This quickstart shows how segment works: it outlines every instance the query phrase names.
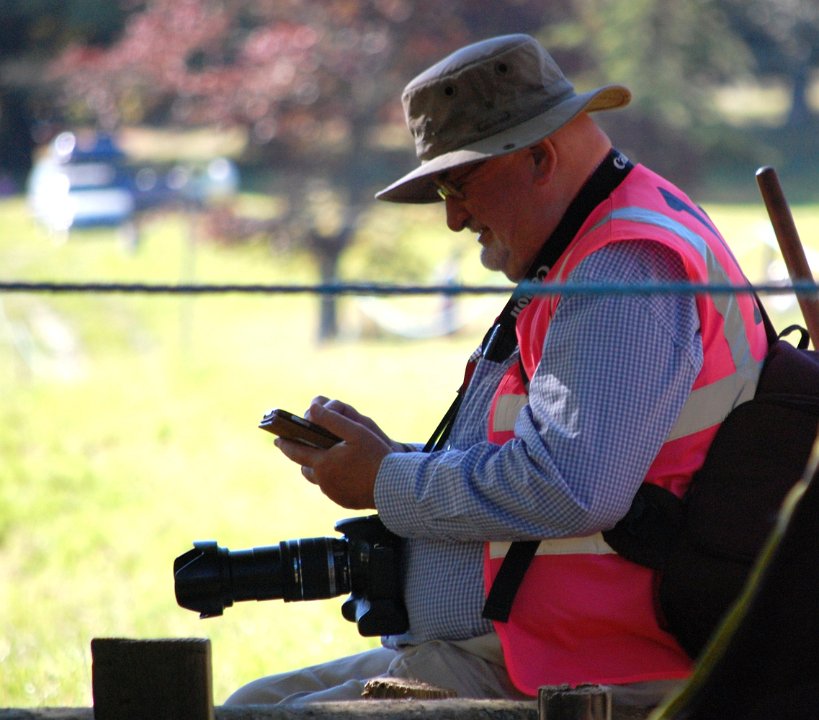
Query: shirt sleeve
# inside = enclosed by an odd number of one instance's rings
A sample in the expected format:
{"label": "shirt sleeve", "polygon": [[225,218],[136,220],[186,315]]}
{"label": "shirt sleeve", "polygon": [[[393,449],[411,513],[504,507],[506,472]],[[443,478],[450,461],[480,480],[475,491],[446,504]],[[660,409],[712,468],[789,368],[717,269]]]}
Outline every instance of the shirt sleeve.
{"label": "shirt sleeve", "polygon": [[[561,298],[544,342],[542,359],[530,382],[529,401],[517,417],[514,439],[500,446],[487,442],[485,428],[481,428],[482,441],[433,453],[396,453],[385,457],[375,483],[376,506],[385,525],[401,536],[460,541],[534,539],[590,534],[613,526],[626,511],[683,406],[702,364],[702,346],[694,295],[682,293],[627,294],[574,294]],[[573,282],[616,283],[681,282],[687,277],[678,254],[652,241],[629,241],[610,245],[587,257],[571,274]],[[485,421],[487,408],[462,408],[473,423]]]}

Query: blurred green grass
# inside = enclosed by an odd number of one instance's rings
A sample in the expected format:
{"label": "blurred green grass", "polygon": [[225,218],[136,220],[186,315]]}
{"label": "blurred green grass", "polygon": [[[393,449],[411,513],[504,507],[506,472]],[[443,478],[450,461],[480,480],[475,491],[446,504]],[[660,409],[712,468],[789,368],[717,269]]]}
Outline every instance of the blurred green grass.
{"label": "blurred green grass", "polygon": [[[388,432],[401,440],[424,440],[452,399],[466,359],[504,297],[464,301],[464,311],[482,316],[456,336],[411,342],[389,336],[373,337],[355,299],[339,300],[344,334],[336,343],[315,342],[317,300],[309,296],[227,295],[190,297],[107,294],[65,295],[0,293],[0,641],[0,704],[11,707],[91,705],[90,640],[95,637],[209,637],[213,643],[214,698],[218,705],[237,686],[256,677],[373,646],[340,616],[340,599],[302,603],[241,603],[208,622],[175,605],[171,562],[197,539],[213,538],[234,550],[292,538],[332,535],[334,521],[352,514],[331,504],[274,450],[271,437],[255,427],[263,412],[274,405],[301,412],[316,393],[342,397],[377,419]],[[59,245],[31,221],[21,199],[0,201],[0,277],[4,280],[85,280],[171,282],[316,282],[307,258],[276,253],[262,242],[235,248],[192,242],[199,231],[186,214],[166,214],[147,221],[137,253],[124,252],[113,232],[86,233]],[[424,208],[377,209],[364,233],[369,249],[409,244],[433,265],[444,264],[458,246],[465,249],[461,280],[483,280],[471,238],[448,234],[434,211]],[[760,205],[708,207],[752,280],[763,280],[776,255],[764,208]],[[793,210],[805,246],[819,247],[819,207],[801,206]],[[766,301],[777,325],[800,318],[794,302]],[[355,268],[373,266],[364,246],[351,251],[346,266],[354,280]],[[436,307],[427,299],[393,302],[409,313]]]}
{"label": "blurred green grass", "polygon": [[[213,643],[215,698],[220,703],[233,688],[257,676],[373,646],[339,615],[342,598],[310,603],[243,603],[227,611],[223,618],[203,621],[175,604],[171,562],[197,539],[213,538],[233,549],[275,543],[282,539],[334,535],[334,521],[355,514],[332,505],[274,450],[271,436],[255,428],[264,411],[275,404],[301,412],[316,393],[345,397],[379,419],[397,437],[422,440],[452,400],[466,358],[477,342],[475,334],[420,343],[357,337],[358,313],[353,299],[341,299],[340,310],[349,335],[330,345],[315,342],[317,300],[310,296],[216,296],[0,294],[0,604],[0,705],[90,705],[92,637],[210,637]],[[19,199],[0,203],[0,276],[5,280],[60,280],[256,282],[316,282],[306,259],[274,253],[263,243],[234,248],[197,244],[192,263],[190,219],[184,215],[161,215],[145,225],[137,254],[124,253],[113,232],[86,233],[59,245],[32,222]],[[422,359],[434,355],[434,367]]]}

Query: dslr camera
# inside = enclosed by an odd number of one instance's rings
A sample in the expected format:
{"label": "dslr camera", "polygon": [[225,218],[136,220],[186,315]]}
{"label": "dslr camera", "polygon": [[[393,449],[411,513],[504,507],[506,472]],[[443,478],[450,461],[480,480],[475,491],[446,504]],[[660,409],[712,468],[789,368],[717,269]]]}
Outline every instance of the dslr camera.
{"label": "dslr camera", "polygon": [[215,541],[195,542],[193,548],[174,560],[175,595],[179,606],[199,612],[202,618],[218,616],[235,601],[281,599],[285,602],[329,598],[351,593],[341,607],[343,618],[356,623],[362,636],[401,634],[407,630],[408,620],[402,596],[400,558],[401,539],[387,529],[376,515],[342,520],[336,523],[335,530],[342,534],[342,538],[322,537],[282,541],[277,545],[233,551],[218,546]]}

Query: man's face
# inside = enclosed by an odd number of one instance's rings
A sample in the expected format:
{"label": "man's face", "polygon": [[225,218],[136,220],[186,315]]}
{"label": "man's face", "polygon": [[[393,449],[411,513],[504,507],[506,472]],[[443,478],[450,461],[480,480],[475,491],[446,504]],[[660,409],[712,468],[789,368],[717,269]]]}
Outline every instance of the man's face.
{"label": "man's face", "polygon": [[439,192],[445,198],[448,227],[456,232],[466,228],[475,233],[481,246],[481,262],[488,269],[503,272],[510,280],[519,281],[523,278],[547,234],[533,222],[533,193],[532,162],[527,150],[492,159],[443,175],[439,184]]}

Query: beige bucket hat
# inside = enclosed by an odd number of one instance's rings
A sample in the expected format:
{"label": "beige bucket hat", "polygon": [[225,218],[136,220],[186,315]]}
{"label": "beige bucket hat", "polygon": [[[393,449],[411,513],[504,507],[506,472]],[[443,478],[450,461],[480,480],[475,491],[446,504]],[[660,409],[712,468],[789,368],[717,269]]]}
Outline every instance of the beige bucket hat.
{"label": "beige bucket hat", "polygon": [[534,38],[522,33],[497,37],[467,46],[448,56],[412,80],[404,89],[402,100],[407,124],[415,140],[416,153],[422,165],[376,194],[377,199],[408,203],[426,203],[440,200],[433,181],[439,173],[486,159],[510,153],[534,144],[553,133],[580,113],[618,108],[627,105],[631,98],[630,90],[620,85],[609,85],[578,95],[552,57]]}

